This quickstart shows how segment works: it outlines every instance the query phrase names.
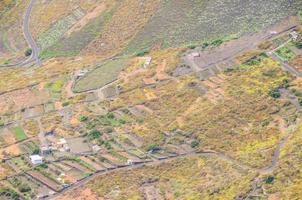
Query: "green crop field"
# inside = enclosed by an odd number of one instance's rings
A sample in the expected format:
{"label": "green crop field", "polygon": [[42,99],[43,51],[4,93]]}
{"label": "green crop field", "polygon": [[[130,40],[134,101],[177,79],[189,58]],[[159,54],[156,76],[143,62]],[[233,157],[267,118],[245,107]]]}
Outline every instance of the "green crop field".
{"label": "green crop field", "polygon": [[11,129],[13,133],[15,138],[16,138],[17,141],[20,141],[26,139],[27,137],[24,132],[22,128],[20,127],[15,127]]}
{"label": "green crop field", "polygon": [[40,35],[37,41],[39,46],[42,48],[40,49],[46,49],[46,48],[51,46],[55,43],[63,36],[65,32],[73,26],[80,18],[84,16],[84,13],[79,9],[78,9],[74,11],[74,12],[55,23],[48,31]]}
{"label": "green crop field", "polygon": [[75,84],[73,90],[76,92],[81,92],[90,90],[100,88],[112,82],[117,79],[118,75],[121,71],[126,65],[127,62],[126,59],[115,59],[117,60],[112,60],[96,68],[90,72],[78,81]]}

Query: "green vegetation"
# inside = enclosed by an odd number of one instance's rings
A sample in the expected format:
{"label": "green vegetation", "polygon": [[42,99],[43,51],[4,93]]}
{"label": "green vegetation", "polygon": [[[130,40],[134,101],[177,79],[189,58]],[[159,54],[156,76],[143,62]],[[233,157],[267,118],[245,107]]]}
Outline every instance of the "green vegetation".
{"label": "green vegetation", "polygon": [[89,140],[93,140],[98,139],[102,136],[102,133],[100,131],[96,130],[93,130],[89,132],[87,136]]}
{"label": "green vegetation", "polygon": [[272,184],[275,178],[273,176],[269,176],[265,179],[265,183],[270,184]]}
{"label": "green vegetation", "polygon": [[302,22],[302,11],[299,11],[298,14],[298,16],[301,22]]}
{"label": "green vegetation", "polygon": [[60,93],[64,84],[63,80],[56,80],[56,81],[49,83],[45,86],[49,89],[51,89],[49,90],[53,93]]}
{"label": "green vegetation", "polygon": [[32,53],[32,49],[30,48],[31,49],[27,49],[24,54],[25,54],[26,57],[30,56]]}
{"label": "green vegetation", "polygon": [[103,29],[105,24],[111,19],[113,10],[109,10],[111,11],[107,11],[91,21],[80,30],[71,34],[70,36],[66,38],[62,38],[55,42],[50,46],[43,51],[42,52],[40,56],[41,59],[47,59],[55,57],[65,57],[74,56],[76,55],[91,42],[96,38]]}
{"label": "green vegetation", "polygon": [[293,58],[294,58],[295,54],[289,49],[287,47],[283,47],[279,49],[276,51],[276,53],[282,60],[287,61]]}
{"label": "green vegetation", "polygon": [[127,59],[114,59],[116,60],[111,60],[89,72],[82,78],[76,82],[74,88],[72,89],[76,92],[82,92],[94,89],[100,88],[116,80],[118,76],[121,71],[125,67],[127,63]]}
{"label": "green vegetation", "polygon": [[79,118],[80,122],[82,122],[89,120],[88,119],[88,117],[86,116],[80,116],[80,120]]}
{"label": "green vegetation", "polygon": [[157,144],[151,144],[147,147],[147,151],[155,152],[161,150],[161,147]]}
{"label": "green vegetation", "polygon": [[15,138],[16,138],[17,141],[21,141],[27,138],[26,134],[25,134],[23,129],[20,127],[15,127],[11,129],[13,133]]}
{"label": "green vegetation", "polygon": [[191,147],[194,148],[195,148],[199,147],[200,143],[198,140],[193,140],[191,143]]}
{"label": "green vegetation", "polygon": [[21,198],[20,197],[19,194],[15,191],[9,188],[3,187],[1,185],[0,190],[0,197],[5,199],[6,198],[12,199],[16,200]]}
{"label": "green vegetation", "polygon": [[80,19],[84,16],[84,14],[80,9],[76,9],[70,14],[64,17],[60,20],[55,23],[49,30],[44,33],[42,33],[39,37],[37,41],[38,44],[41,48],[43,50],[51,46],[59,40],[69,28],[70,28]]}
{"label": "green vegetation", "polygon": [[262,53],[258,55],[253,57],[247,61],[243,63],[244,65],[253,66],[260,64],[264,59],[268,58],[268,56],[264,53]]}
{"label": "green vegetation", "polygon": [[[104,126],[109,126],[109,129],[112,126],[120,126],[126,123],[126,120],[121,118],[119,119],[116,118],[113,113],[108,113],[105,115],[101,115],[96,117],[96,118],[85,121],[88,129],[92,129],[99,125]],[[113,131],[112,127],[110,130],[106,129],[108,133],[108,131]]]}
{"label": "green vegetation", "polygon": [[296,42],[295,45],[298,49],[302,49],[302,42]]}
{"label": "green vegetation", "polygon": [[172,0],[161,1],[159,8],[143,28],[132,40],[125,50],[125,53],[134,54],[145,49],[150,49],[155,45],[160,44],[164,48],[184,46],[188,47],[193,43],[192,47],[199,46],[206,42],[210,45],[216,46],[221,44],[224,40],[232,35],[238,36],[247,32],[253,32],[275,23],[287,16],[289,12],[297,12],[297,8],[301,8],[301,2],[294,1],[288,9],[284,9],[282,5],[289,5],[288,1],[282,0],[277,3],[274,1],[265,1],[257,0],[234,6],[234,1],[223,2],[220,0],[207,1],[201,0],[193,0],[189,1],[181,0],[176,3]]}

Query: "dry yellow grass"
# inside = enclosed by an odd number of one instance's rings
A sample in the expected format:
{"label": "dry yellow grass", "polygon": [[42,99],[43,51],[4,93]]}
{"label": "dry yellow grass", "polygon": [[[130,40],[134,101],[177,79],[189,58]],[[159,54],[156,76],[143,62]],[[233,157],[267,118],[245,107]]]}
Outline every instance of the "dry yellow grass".
{"label": "dry yellow grass", "polygon": [[160,0],[148,0],[143,3],[138,0],[126,0],[121,3],[117,10],[113,15],[111,20],[106,26],[104,30],[98,38],[92,42],[87,48],[82,51],[85,54],[96,54],[94,53],[102,54],[109,57],[117,53],[125,47],[128,43],[135,35],[138,32],[142,29],[145,24],[155,11]]}
{"label": "dry yellow grass", "polygon": [[52,23],[53,24],[64,16],[68,15],[68,13],[70,13],[74,10],[78,8],[81,8],[85,12],[91,11],[94,7],[102,1],[98,0],[63,0],[65,1],[59,0],[53,0],[46,2],[40,1],[35,4],[32,14],[31,27],[32,33],[35,38],[37,38],[39,34],[43,33],[44,32],[51,27]]}

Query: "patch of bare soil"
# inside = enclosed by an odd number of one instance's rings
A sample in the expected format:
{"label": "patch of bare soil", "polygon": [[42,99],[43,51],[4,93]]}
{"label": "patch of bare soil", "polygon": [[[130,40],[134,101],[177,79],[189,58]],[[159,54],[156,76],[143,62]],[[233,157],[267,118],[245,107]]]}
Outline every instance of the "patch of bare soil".
{"label": "patch of bare soil", "polygon": [[29,88],[25,88],[25,89],[16,90],[2,95],[0,97],[0,112],[8,112],[6,111],[14,112],[26,107],[32,107],[36,105],[39,105],[46,102],[48,97],[48,93],[44,92],[40,92],[39,94],[35,91],[34,90]]}
{"label": "patch of bare soil", "polygon": [[301,72],[302,72],[302,55],[300,55],[291,60],[290,60],[289,64],[291,64],[289,65],[295,68]]}
{"label": "patch of bare soil", "polygon": [[203,81],[203,85],[205,85],[207,87],[208,91],[206,94],[206,96],[212,103],[216,104],[219,100],[223,99],[224,95],[224,91],[222,87],[224,80],[220,77],[212,77],[208,80]]}
{"label": "patch of bare soil", "polygon": [[1,136],[3,137],[3,141],[4,140],[6,144],[10,145],[15,143],[16,141],[14,135],[13,137],[13,133],[11,133],[7,128],[5,129],[4,129]]}
{"label": "patch of bare soil", "polygon": [[280,33],[290,28],[299,24],[299,20],[295,17],[289,17],[284,21],[265,30],[257,33],[245,35],[237,39],[232,40],[221,45],[215,48],[211,48],[204,50],[196,50],[190,51],[185,55],[183,59],[185,64],[190,65],[194,70],[198,71],[206,69],[228,61],[232,59],[237,55],[244,52],[249,51],[256,48],[260,43],[272,36],[272,31]]}
{"label": "patch of bare soil", "polygon": [[158,188],[156,188],[154,184],[146,184],[148,185],[143,185],[141,188],[141,190],[143,194],[145,200],[164,200],[164,199],[160,194],[160,192]]}
{"label": "patch of bare soil", "polygon": [[100,197],[90,189],[89,188],[85,188],[85,189],[77,191],[77,190],[72,193],[69,193],[68,195],[56,198],[54,199],[57,200],[103,200],[105,199]]}

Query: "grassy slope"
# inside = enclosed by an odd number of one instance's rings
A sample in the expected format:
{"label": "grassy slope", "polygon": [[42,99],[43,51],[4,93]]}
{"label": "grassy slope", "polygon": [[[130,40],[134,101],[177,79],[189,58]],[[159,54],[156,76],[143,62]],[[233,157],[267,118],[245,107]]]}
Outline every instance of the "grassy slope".
{"label": "grassy slope", "polygon": [[23,51],[27,46],[25,39],[24,39],[22,27],[24,9],[25,11],[27,4],[28,1],[23,1],[17,0],[15,1],[10,3],[9,6],[7,5],[5,12],[2,13],[0,17],[0,44],[1,42],[0,49],[0,60],[6,60],[20,56],[20,55],[23,56]]}
{"label": "grassy slope", "polygon": [[81,29],[80,31],[72,33],[68,38],[64,37],[62,38],[50,47],[43,51],[41,57],[44,58],[56,57],[67,56],[74,56],[76,55],[92,41],[97,37],[98,37],[100,32],[102,32],[103,29],[105,24],[111,19],[113,10],[114,8],[109,7],[105,12],[101,13],[101,15],[92,20]]}
{"label": "grassy slope", "polygon": [[144,28],[132,41],[125,50],[128,53],[138,52],[150,48],[154,45],[161,44],[165,47],[174,47],[182,45],[195,44],[200,44],[203,42],[220,38],[227,38],[236,36],[241,33],[255,31],[274,23],[285,17],[295,13],[298,9],[302,7],[302,2],[298,0],[293,1],[290,3],[285,0],[262,1],[260,0],[253,1],[233,0],[224,1],[220,0],[207,1],[201,0],[182,0],[178,1],[172,0],[164,0],[162,4],[150,21],[146,24]]}

